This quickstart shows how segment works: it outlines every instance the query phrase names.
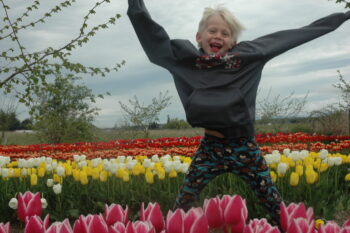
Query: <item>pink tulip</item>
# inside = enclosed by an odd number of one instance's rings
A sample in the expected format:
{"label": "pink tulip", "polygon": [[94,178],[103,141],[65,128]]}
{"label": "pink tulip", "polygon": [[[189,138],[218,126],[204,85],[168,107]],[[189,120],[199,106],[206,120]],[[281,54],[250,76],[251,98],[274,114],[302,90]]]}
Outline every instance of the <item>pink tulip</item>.
{"label": "pink tulip", "polygon": [[242,233],[244,230],[246,223],[246,222],[248,215],[248,211],[247,209],[245,200],[243,199],[238,195],[234,195],[234,196],[227,198],[225,195],[222,199],[222,201],[219,205],[223,208],[224,214],[225,231],[235,232],[238,233]]}
{"label": "pink tulip", "polygon": [[341,228],[339,226],[336,222],[332,221],[328,221],[325,225],[321,225],[319,229],[318,228],[318,233],[340,233]]}
{"label": "pink tulip", "polygon": [[2,223],[0,223],[0,233],[10,233],[10,224],[8,221],[6,224]]}
{"label": "pink tulip", "polygon": [[143,221],[150,221],[155,228],[156,230],[156,232],[160,232],[164,229],[165,225],[164,218],[160,208],[160,205],[157,203],[151,204],[153,203],[149,203],[145,211],[144,208],[144,203],[142,203],[140,213],[140,220]]}
{"label": "pink tulip", "polygon": [[73,232],[76,233],[109,233],[109,228],[102,215],[89,215],[85,217],[81,215],[78,220],[75,221],[73,228]]}
{"label": "pink tulip", "polygon": [[340,231],[340,233],[350,233],[350,218],[346,221],[345,221]]}
{"label": "pink tulip", "polygon": [[107,205],[105,205],[104,218],[107,224],[108,225],[112,225],[116,223],[117,222],[121,222],[125,224],[127,224],[128,220],[129,210],[127,205],[124,211],[121,205],[117,204],[113,204],[109,206]]}
{"label": "pink tulip", "polygon": [[184,218],[185,214],[183,210],[181,209],[176,209],[173,213],[170,209],[168,212],[166,220],[166,232],[169,233],[184,233]]}
{"label": "pink tulip", "polygon": [[208,222],[209,227],[214,229],[217,228],[221,228],[225,225],[224,224],[223,210],[220,205],[220,201],[219,197],[215,197],[217,198],[205,199],[204,202],[203,209]]}
{"label": "pink tulip", "polygon": [[273,227],[268,223],[266,219],[253,219],[246,225],[244,229],[244,233],[280,233],[279,229],[277,227]]}
{"label": "pink tulip", "polygon": [[191,232],[191,229],[193,225],[194,225],[197,220],[198,219],[204,215],[204,213],[202,209],[200,208],[191,208],[184,216],[184,233],[188,233]]}
{"label": "pink tulip", "polygon": [[280,220],[281,228],[286,232],[287,232],[291,224],[293,219],[302,218],[306,219],[309,225],[310,225],[313,220],[313,209],[309,207],[307,211],[303,203],[296,204],[292,202],[287,208],[283,202],[282,201],[280,208],[281,212],[280,216]]}
{"label": "pink tulip", "polygon": [[26,217],[30,217],[35,215],[40,216],[42,213],[42,205],[40,197],[40,193],[38,193],[34,194],[28,191],[23,194],[22,196],[22,193],[19,193],[18,198],[18,205],[17,212],[18,218],[24,222],[26,218]]}
{"label": "pink tulip", "polygon": [[35,215],[33,216],[27,217],[25,221],[25,226],[24,233],[44,233],[48,227],[49,225],[49,215],[46,215],[46,216],[43,222],[39,216]]}
{"label": "pink tulip", "polygon": [[204,214],[203,214],[198,218],[196,219],[191,228],[189,232],[190,233],[207,233],[209,232],[209,228],[207,220]]}
{"label": "pink tulip", "polygon": [[124,223],[120,222],[116,222],[114,225],[110,226],[109,227],[109,233],[124,233],[125,231],[125,227]]}
{"label": "pink tulip", "polygon": [[348,220],[344,222],[343,227],[350,227],[350,217]]}
{"label": "pink tulip", "polygon": [[288,229],[287,233],[315,233],[315,225],[313,219],[310,223],[306,218],[296,218],[291,220],[291,223]]}
{"label": "pink tulip", "polygon": [[46,233],[73,233],[73,231],[68,219],[66,219],[62,222],[56,222],[51,225],[45,232]]}

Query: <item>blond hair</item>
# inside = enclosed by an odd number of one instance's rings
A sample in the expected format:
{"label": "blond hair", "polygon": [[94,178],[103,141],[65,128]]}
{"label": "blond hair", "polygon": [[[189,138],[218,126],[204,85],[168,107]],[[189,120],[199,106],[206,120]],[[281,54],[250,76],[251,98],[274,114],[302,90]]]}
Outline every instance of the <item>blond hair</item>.
{"label": "blond hair", "polygon": [[[207,23],[210,17],[217,15],[221,16],[224,21],[228,24],[231,34],[232,38],[232,42],[236,42],[238,38],[241,33],[245,28],[244,27],[233,14],[233,13],[226,8],[224,7],[219,6],[215,8],[211,8],[209,7],[205,8],[201,19],[199,23],[198,30],[199,33],[202,33],[205,29],[207,25]],[[202,45],[198,44],[199,48],[200,47]]]}

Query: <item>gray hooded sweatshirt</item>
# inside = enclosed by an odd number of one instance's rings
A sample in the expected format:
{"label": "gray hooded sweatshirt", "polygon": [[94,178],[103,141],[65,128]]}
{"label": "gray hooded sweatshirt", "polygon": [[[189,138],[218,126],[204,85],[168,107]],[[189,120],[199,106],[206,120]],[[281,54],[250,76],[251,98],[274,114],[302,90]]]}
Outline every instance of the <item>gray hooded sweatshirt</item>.
{"label": "gray hooded sweatshirt", "polygon": [[336,13],[320,19],[307,26],[301,28],[276,32],[250,41],[243,41],[235,45],[228,53],[234,56],[234,66],[216,66],[212,68],[204,69],[197,68],[195,64],[196,59],[204,53],[197,49],[189,40],[171,39],[163,28],[152,19],[145,6],[143,0],[129,0],[128,15],[144,50],[150,61],[168,70],[172,75],[181,101],[185,109],[187,121],[194,127],[201,127],[219,131],[229,138],[246,137],[254,137],[255,133],[254,123],[255,119],[255,106],[257,91],[264,65],[272,58],[290,49],[321,36],[334,30],[350,17],[350,11],[343,13]]}

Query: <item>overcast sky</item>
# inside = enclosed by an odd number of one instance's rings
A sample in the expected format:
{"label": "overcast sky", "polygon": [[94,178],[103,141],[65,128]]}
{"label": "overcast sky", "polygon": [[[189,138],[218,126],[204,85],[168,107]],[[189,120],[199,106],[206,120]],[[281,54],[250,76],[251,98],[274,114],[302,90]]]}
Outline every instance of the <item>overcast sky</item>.
{"label": "overcast sky", "polygon": [[[104,31],[100,31],[87,45],[74,51],[72,61],[81,63],[87,66],[111,66],[125,59],[126,63],[118,72],[111,73],[106,77],[84,77],[84,83],[96,93],[110,92],[111,96],[97,102],[96,106],[101,109],[95,123],[98,127],[112,127],[123,118],[118,101],[126,102],[135,95],[146,105],[161,92],[168,90],[173,99],[171,105],[161,113],[161,121],[165,122],[167,116],[185,119],[185,115],[174,85],[171,75],[164,69],[150,63],[143,51],[127,16],[127,0],[111,0],[111,4],[106,4],[97,9],[97,14],[88,22],[89,26],[103,22],[118,13],[122,16],[115,25]],[[246,28],[239,41],[253,39],[276,31],[302,27],[322,17],[337,12],[345,12],[344,6],[328,0],[261,0],[257,1],[247,0],[145,0],[148,9],[154,20],[164,27],[172,39],[188,39],[195,44],[195,35],[204,7],[222,5],[230,9],[243,24]],[[338,82],[337,70],[340,70],[346,80],[350,80],[350,22],[346,22],[335,31],[291,50],[271,60],[265,67],[261,80],[259,94],[260,98],[265,97],[271,88],[273,96],[278,95],[287,96],[294,91],[294,97],[304,97],[308,91],[307,110],[310,111],[332,103],[338,102],[340,97],[338,90],[331,85]],[[83,16],[93,5],[93,1],[78,1],[72,7],[57,15],[47,20],[47,22],[20,34],[22,44],[30,51],[41,50],[49,46],[56,48],[68,42],[78,35]],[[29,1],[11,0],[10,17],[19,17]],[[19,119],[27,118],[27,109],[19,106]],[[45,1],[42,12],[52,7],[56,1]],[[41,15],[38,11],[31,19],[37,19]],[[4,12],[0,12],[1,19]],[[5,46],[3,41],[0,46]]]}

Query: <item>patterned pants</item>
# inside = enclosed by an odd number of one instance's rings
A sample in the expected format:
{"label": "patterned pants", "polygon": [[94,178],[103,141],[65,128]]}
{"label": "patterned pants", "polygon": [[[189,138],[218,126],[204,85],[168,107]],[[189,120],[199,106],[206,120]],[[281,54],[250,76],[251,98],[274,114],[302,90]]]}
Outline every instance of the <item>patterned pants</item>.
{"label": "patterned pants", "polygon": [[194,157],[186,175],[175,204],[175,208],[181,208],[186,211],[191,208],[195,201],[197,201],[202,190],[212,179],[221,174],[228,172],[233,173],[237,175],[250,185],[263,205],[268,209],[274,225],[279,225],[280,205],[282,199],[271,179],[269,170],[258,146],[253,138],[249,139],[245,138],[233,139],[220,138],[209,135],[205,135],[201,142],[201,144]]}

